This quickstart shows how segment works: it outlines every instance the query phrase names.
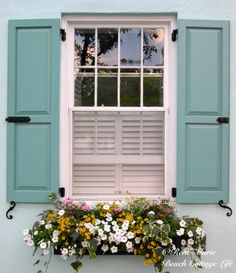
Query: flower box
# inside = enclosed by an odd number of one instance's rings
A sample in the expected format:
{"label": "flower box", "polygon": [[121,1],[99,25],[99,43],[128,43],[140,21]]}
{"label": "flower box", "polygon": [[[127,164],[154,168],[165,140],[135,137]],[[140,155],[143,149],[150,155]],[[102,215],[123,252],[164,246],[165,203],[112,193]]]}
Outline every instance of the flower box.
{"label": "flower box", "polygon": [[[91,207],[87,204],[83,202],[72,201],[71,199],[61,200],[53,195],[52,196],[56,208],[42,212],[40,220],[35,222],[32,228],[24,230],[24,239],[29,246],[35,246],[35,251],[40,250],[43,256],[49,255],[49,261],[53,249],[55,255],[59,255],[65,260],[72,255],[76,261],[70,264],[77,272],[82,265],[81,260],[84,255],[89,255],[92,259],[99,255],[137,255],[144,256],[144,265],[153,264],[156,270],[162,271],[165,256],[169,254],[176,254],[172,250],[184,248],[191,253],[191,258],[197,263],[197,258],[200,258],[198,249],[205,249],[205,233],[202,226],[202,221],[196,218],[186,217],[178,218],[174,209],[166,199],[155,200],[149,200],[142,198],[131,198],[124,202],[117,201],[111,202],[99,203]],[[46,271],[49,262],[46,262]],[[36,264],[41,262],[37,259]]]}

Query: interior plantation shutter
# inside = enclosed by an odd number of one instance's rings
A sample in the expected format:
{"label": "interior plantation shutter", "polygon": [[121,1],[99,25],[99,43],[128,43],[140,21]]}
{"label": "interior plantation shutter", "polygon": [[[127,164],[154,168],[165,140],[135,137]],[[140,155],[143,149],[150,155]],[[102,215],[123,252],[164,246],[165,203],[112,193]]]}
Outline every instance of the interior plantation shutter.
{"label": "interior plantation shutter", "polygon": [[51,192],[58,192],[59,172],[59,78],[60,56],[60,20],[56,19],[41,20],[13,20],[9,21],[8,70],[8,101],[7,148],[8,157],[7,162],[7,187],[8,191],[7,196],[8,201],[23,202],[49,202],[48,195]]}
{"label": "interior plantation shutter", "polygon": [[229,21],[184,20],[178,20],[178,65],[177,118],[177,203],[218,203],[220,199],[228,203],[229,165],[229,126],[228,122],[229,114]]}
{"label": "interior plantation shutter", "polygon": [[132,194],[147,195],[164,195],[164,113],[159,112],[78,112],[73,112],[73,171],[72,196],[114,195],[129,192]]}

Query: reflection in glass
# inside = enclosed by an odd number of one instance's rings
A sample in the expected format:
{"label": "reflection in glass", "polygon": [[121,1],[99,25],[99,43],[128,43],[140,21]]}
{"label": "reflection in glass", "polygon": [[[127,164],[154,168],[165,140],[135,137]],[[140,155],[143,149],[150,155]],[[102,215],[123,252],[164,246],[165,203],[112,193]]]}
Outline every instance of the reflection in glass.
{"label": "reflection in glass", "polygon": [[120,102],[121,106],[128,106],[126,107],[132,106],[130,107],[136,106],[140,106],[140,71],[137,69],[121,69],[120,88]]}
{"label": "reflection in glass", "polygon": [[93,29],[75,29],[75,39],[74,58],[74,66],[88,66],[94,65],[95,57],[95,30]]}
{"label": "reflection in glass", "polygon": [[97,61],[97,65],[112,66],[117,66],[118,64],[118,30],[116,29],[98,29],[98,46]]}
{"label": "reflection in glass", "polygon": [[121,29],[120,38],[120,62],[121,66],[127,66],[140,65],[141,55],[141,30],[137,28],[129,28],[125,29]]}
{"label": "reflection in glass", "polygon": [[152,29],[144,29],[143,34],[143,64],[146,66],[151,66],[164,65],[164,29],[156,29],[150,28]]}
{"label": "reflection in glass", "polygon": [[117,69],[99,69],[98,72],[98,86],[97,90],[98,94],[98,106],[117,106]]}
{"label": "reflection in glass", "polygon": [[163,106],[163,72],[161,69],[159,73],[146,73],[144,74],[143,83],[143,100],[144,106]]}
{"label": "reflection in glass", "polygon": [[74,86],[74,106],[94,106],[94,69],[82,69],[75,75]]}

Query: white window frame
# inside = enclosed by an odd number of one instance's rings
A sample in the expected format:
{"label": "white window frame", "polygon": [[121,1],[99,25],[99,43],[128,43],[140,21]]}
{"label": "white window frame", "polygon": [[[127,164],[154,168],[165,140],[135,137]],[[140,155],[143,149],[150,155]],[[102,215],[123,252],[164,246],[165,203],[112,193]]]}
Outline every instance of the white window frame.
{"label": "white window frame", "polygon": [[[67,37],[65,42],[61,42],[61,81],[60,104],[60,186],[66,189],[66,197],[72,197],[72,168],[73,164],[72,159],[72,140],[71,136],[72,128],[72,112],[79,107],[73,107],[74,100],[74,96],[70,95],[69,89],[74,91],[74,66],[73,59],[74,53],[73,42],[71,43],[68,41],[74,41],[74,28],[77,27],[83,28],[88,27],[110,26],[108,27],[139,26],[151,27],[162,26],[165,28],[165,43],[167,44],[163,62],[167,63],[167,68],[164,72],[164,89],[169,91],[164,93],[164,107],[119,107],[104,107],[104,111],[141,111],[145,109],[145,111],[165,111],[165,138],[164,157],[165,179],[165,196],[174,202],[171,196],[171,190],[176,184],[176,43],[171,41],[171,33],[176,27],[176,17],[172,16],[146,15],[127,15],[67,15],[62,17],[62,28],[65,29]],[[102,196],[94,196],[78,197],[82,200],[105,200],[122,199],[126,196],[120,195],[116,197]],[[101,107],[92,107],[89,109],[86,107],[80,107],[80,110],[102,111]],[[148,198],[156,199],[160,196],[152,195],[148,195]]]}

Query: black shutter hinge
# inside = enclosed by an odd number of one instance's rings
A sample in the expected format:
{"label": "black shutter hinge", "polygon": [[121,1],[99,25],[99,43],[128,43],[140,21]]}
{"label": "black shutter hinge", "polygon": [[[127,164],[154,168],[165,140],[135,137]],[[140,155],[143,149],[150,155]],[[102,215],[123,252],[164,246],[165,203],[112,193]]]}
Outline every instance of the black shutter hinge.
{"label": "black shutter hinge", "polygon": [[178,29],[174,29],[172,32],[172,36],[171,34],[172,38],[172,40],[174,43],[177,39],[178,33]]}
{"label": "black shutter hinge", "polygon": [[60,187],[59,189],[59,193],[60,197],[65,197],[65,188],[64,187]]}
{"label": "black shutter hinge", "polygon": [[64,41],[66,41],[66,33],[65,29],[60,29],[61,40]]}
{"label": "black shutter hinge", "polygon": [[171,193],[172,197],[175,198],[176,198],[177,194],[177,189],[174,187],[173,186]]}
{"label": "black shutter hinge", "polygon": [[218,117],[216,121],[220,124],[224,123],[227,124],[229,123],[229,117]]}

